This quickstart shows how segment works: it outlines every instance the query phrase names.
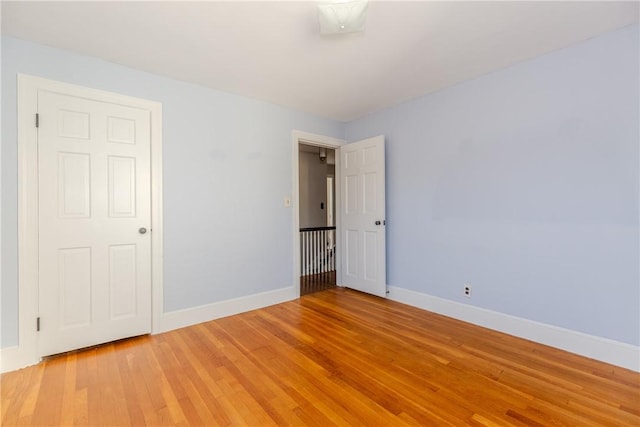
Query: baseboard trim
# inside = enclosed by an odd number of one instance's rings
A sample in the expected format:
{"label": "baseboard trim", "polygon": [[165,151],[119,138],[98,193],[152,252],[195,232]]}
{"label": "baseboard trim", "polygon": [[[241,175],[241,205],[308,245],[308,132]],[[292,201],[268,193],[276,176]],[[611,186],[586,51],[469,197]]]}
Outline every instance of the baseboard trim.
{"label": "baseboard trim", "polygon": [[[640,347],[514,316],[457,302],[390,285],[388,298],[395,301],[495,330],[625,368],[640,372]],[[163,313],[158,332],[165,332],[224,317],[296,299],[296,287],[287,287],[187,309]],[[19,345],[0,349],[0,372],[6,372],[23,368],[38,363],[38,359],[25,358],[21,353]]]}
{"label": "baseboard trim", "polygon": [[158,333],[166,332],[219,318],[233,315],[273,305],[292,300],[297,298],[295,287],[287,287],[274,290],[237,298],[186,309],[163,313],[161,317]]}
{"label": "baseboard trim", "polygon": [[563,328],[514,316],[445,299],[406,289],[393,286],[389,286],[389,299],[429,311],[505,333],[611,364],[640,372],[640,347]]}
{"label": "baseboard trim", "polygon": [[12,371],[24,368],[39,363],[40,359],[36,357],[30,357],[18,346],[9,347],[0,349],[0,373]]}

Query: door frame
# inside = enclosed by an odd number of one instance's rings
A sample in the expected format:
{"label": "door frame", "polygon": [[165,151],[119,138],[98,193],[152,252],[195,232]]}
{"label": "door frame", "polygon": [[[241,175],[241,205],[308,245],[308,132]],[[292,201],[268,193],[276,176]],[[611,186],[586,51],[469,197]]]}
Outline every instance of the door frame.
{"label": "door frame", "polygon": [[17,75],[18,169],[18,305],[19,309],[18,324],[18,345],[14,369],[38,363],[40,361],[36,323],[39,312],[38,249],[38,136],[35,124],[38,102],[38,91],[43,90],[95,100],[131,106],[149,111],[151,120],[151,231],[151,333],[158,333],[163,309],[163,278],[162,249],[163,234],[162,211],[162,107],[161,103],[23,74]]}
{"label": "door frame", "polygon": [[[299,225],[300,221],[299,214],[299,144],[303,144],[328,148],[336,150],[336,169],[335,182],[339,184],[339,148],[347,143],[345,140],[296,130],[292,130],[292,174],[293,188],[292,201],[291,205],[293,209],[293,244],[293,284],[296,298],[300,297],[300,240]],[[335,200],[336,217],[334,219],[336,227],[336,250],[335,254],[336,264],[336,284],[341,285],[341,264],[340,260],[341,238],[340,228],[341,222],[339,213],[340,201],[340,186],[336,185],[334,196]]]}

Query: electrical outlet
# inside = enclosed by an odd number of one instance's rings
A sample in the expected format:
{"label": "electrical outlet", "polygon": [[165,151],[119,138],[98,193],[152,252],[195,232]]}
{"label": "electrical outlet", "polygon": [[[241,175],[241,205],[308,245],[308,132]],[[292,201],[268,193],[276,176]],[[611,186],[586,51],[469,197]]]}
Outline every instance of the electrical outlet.
{"label": "electrical outlet", "polygon": [[471,286],[465,284],[464,287],[464,296],[468,298],[472,297],[471,296]]}

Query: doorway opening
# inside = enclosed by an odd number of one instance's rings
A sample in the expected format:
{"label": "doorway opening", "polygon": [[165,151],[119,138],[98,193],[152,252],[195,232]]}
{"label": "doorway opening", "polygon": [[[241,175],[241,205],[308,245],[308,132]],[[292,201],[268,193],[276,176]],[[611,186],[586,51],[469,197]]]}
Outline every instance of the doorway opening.
{"label": "doorway opening", "polygon": [[299,198],[298,208],[299,212],[299,222],[300,296],[335,287],[336,283],[336,248],[337,240],[336,236],[335,187],[336,154],[335,149],[299,143],[298,148]]}

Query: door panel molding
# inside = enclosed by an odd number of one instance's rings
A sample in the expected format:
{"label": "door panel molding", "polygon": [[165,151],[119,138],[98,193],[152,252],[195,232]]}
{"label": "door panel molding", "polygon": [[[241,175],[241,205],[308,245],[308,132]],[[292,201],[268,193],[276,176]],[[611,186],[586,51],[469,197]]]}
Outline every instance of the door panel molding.
{"label": "door panel molding", "polygon": [[[38,349],[38,334],[36,330],[36,320],[38,316],[38,171],[36,166],[38,158],[36,116],[38,105],[38,91],[42,90],[100,101],[130,106],[149,111],[151,119],[151,226],[153,230],[151,248],[152,333],[158,332],[163,309],[162,276],[162,145],[162,105],[156,102],[60,82],[18,73],[17,101],[18,123],[18,270],[19,274],[18,293],[19,302],[18,335],[19,343],[11,359],[11,366],[6,366],[4,362],[1,371],[21,368],[39,362]],[[119,129],[114,128],[113,137],[118,142],[130,141],[125,128]]]}
{"label": "door panel molding", "polygon": [[385,137],[382,135],[343,145],[335,159],[342,161],[335,166],[341,175],[340,184],[342,188],[340,215],[342,227],[340,234],[344,251],[341,259],[344,269],[342,279],[343,286],[386,298],[386,268],[385,193]]}
{"label": "door panel molding", "polygon": [[[89,98],[57,93],[38,88],[38,113],[40,118],[38,130],[39,210],[39,309],[40,325],[38,348],[42,357],[151,332],[151,234],[139,234],[139,227],[150,228],[151,161],[150,114],[148,110]],[[121,126],[119,138],[130,140],[129,144],[112,143],[109,135],[109,120],[119,116],[122,123],[126,119],[133,125]],[[78,118],[64,119],[65,133],[60,132],[56,119],[68,115],[68,111],[75,111]],[[130,316],[110,316],[110,307],[115,303]],[[130,245],[127,255],[121,251],[117,255],[108,249],[115,245]],[[119,291],[109,293],[117,283]],[[76,253],[75,247],[81,247],[82,252]]]}

